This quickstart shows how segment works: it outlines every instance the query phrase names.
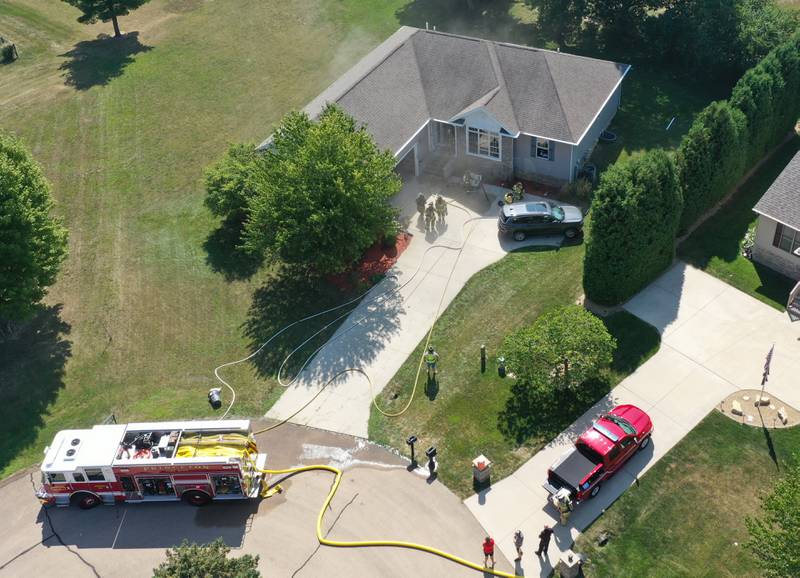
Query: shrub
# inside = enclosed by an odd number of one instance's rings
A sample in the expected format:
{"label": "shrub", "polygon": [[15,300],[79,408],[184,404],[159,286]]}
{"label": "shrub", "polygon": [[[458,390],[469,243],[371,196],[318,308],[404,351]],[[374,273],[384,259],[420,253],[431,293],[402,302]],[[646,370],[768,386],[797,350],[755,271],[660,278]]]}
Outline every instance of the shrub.
{"label": "shrub", "polygon": [[800,31],[777,47],[760,63],[742,76],[733,89],[730,101],[731,105],[741,110],[747,121],[747,138],[748,160],[751,164],[757,161],[771,148],[778,144],[797,121],[800,110]]}
{"label": "shrub", "polygon": [[261,575],[257,568],[259,557],[247,554],[237,558],[228,558],[230,549],[220,538],[207,545],[190,544],[185,540],[177,547],[166,551],[167,560],[158,566],[153,573],[154,578],[192,578],[203,577],[226,578],[259,578]]}
{"label": "shrub", "polygon": [[744,114],[724,101],[713,102],[699,114],[686,136],[682,140],[675,157],[683,200],[683,210],[680,222],[680,230],[685,231],[707,210],[723,197],[731,186],[739,179],[746,165],[746,122]]}
{"label": "shrub", "polygon": [[552,310],[540,316],[532,326],[524,328],[506,337],[501,348],[502,354],[506,357],[508,369],[516,374],[516,379],[511,388],[511,395],[499,417],[498,426],[503,434],[520,442],[534,434],[547,435],[560,431],[589,405],[609,390],[608,382],[603,372],[612,363],[616,342],[600,319],[581,307],[573,305]]}
{"label": "shrub", "polygon": [[0,61],[5,63],[9,63],[15,60],[16,53],[14,45],[10,43],[5,44],[0,44]]}
{"label": "shrub", "polygon": [[580,306],[572,305],[551,310],[541,315],[533,325],[522,329],[506,337],[502,346],[502,352],[507,361],[507,367],[523,382],[549,385],[556,388],[575,389],[588,380],[599,376],[601,370],[611,364],[615,342],[601,320]]}
{"label": "shrub", "polygon": [[606,170],[596,191],[591,206],[592,221],[590,233],[587,238],[584,262],[584,287],[587,297],[600,304],[613,305],[627,300],[652,280],[671,264],[674,251],[674,240],[682,209],[682,200],[674,163],[663,150],[654,150],[623,163],[616,163]]}
{"label": "shrub", "polygon": [[592,189],[592,184],[588,178],[581,177],[573,181],[562,186],[561,192],[565,194],[572,195],[583,200],[588,200],[590,197]]}

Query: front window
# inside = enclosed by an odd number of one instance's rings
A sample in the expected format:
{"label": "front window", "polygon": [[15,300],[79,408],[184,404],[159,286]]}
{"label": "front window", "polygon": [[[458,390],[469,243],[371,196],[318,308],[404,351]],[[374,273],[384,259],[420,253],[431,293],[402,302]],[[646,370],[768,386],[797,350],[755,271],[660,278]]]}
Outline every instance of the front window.
{"label": "front window", "polygon": [[550,160],[551,158],[551,145],[550,141],[544,139],[534,138],[535,146],[534,156],[539,159]]}
{"label": "front window", "polygon": [[62,473],[48,473],[47,475],[50,483],[62,483],[66,482],[66,478],[64,474]]}
{"label": "front window", "polygon": [[776,231],[773,243],[774,246],[784,251],[800,256],[800,232],[780,223],[777,223]]}
{"label": "front window", "polygon": [[486,157],[498,160],[500,159],[500,137],[499,133],[488,131],[473,127],[468,127],[468,153],[473,155]]}
{"label": "front window", "polygon": [[563,221],[565,218],[565,214],[563,208],[562,208],[558,206],[553,206],[552,210],[552,214],[554,218],[558,221]]}

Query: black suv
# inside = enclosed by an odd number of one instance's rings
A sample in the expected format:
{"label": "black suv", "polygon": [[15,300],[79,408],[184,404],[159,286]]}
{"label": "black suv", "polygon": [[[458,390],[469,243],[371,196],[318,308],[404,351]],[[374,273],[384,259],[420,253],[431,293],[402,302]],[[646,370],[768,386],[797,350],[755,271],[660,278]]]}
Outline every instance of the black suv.
{"label": "black suv", "polygon": [[566,237],[571,239],[576,237],[582,233],[583,223],[583,216],[581,210],[577,207],[569,205],[556,205],[546,201],[535,201],[531,202],[521,202],[503,205],[500,210],[498,225],[500,232],[511,234],[516,241],[523,241],[528,235],[543,234],[556,234],[563,233]]}

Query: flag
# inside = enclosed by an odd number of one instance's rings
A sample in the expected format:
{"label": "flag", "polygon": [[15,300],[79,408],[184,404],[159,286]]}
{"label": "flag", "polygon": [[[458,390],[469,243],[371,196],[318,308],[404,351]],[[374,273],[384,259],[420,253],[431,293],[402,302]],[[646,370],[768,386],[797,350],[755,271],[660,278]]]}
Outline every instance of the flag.
{"label": "flag", "polygon": [[774,344],[773,344],[767,355],[764,367],[762,378],[762,386],[767,382],[770,370],[770,366],[774,350]]}

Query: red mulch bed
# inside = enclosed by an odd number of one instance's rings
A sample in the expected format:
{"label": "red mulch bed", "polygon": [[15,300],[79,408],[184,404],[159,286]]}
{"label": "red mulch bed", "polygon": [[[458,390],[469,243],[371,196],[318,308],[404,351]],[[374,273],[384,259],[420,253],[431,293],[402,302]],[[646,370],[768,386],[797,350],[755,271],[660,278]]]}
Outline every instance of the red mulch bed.
{"label": "red mulch bed", "polygon": [[326,278],[328,282],[345,292],[355,289],[357,285],[372,285],[376,276],[383,275],[394,265],[399,257],[409,245],[413,236],[409,233],[403,231],[397,237],[395,246],[386,248],[382,241],[378,241],[367,250],[360,261],[349,270],[335,275],[331,275]]}
{"label": "red mulch bed", "polygon": [[561,188],[553,186],[522,179],[515,179],[510,181],[501,181],[497,183],[499,186],[511,189],[517,182],[522,183],[524,191],[529,194],[545,197],[558,197]]}

